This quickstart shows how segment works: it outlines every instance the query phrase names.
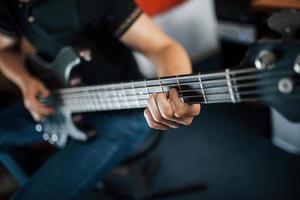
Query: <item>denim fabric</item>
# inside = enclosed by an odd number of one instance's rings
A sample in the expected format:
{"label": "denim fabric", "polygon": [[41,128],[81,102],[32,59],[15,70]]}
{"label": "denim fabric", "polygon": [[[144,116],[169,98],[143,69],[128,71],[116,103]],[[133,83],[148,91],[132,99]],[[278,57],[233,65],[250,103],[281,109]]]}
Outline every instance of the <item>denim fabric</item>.
{"label": "denim fabric", "polygon": [[[61,149],[43,165],[30,179],[23,187],[19,189],[13,197],[13,199],[31,200],[34,199],[52,200],[79,199],[81,195],[87,190],[95,186],[95,183],[103,178],[112,169],[135,152],[151,133],[143,117],[142,112],[138,111],[121,111],[119,112],[104,112],[87,114],[87,119],[97,130],[100,134],[96,138],[89,142],[85,143],[70,140],[65,148]],[[20,105],[8,109],[0,113],[0,144],[5,145],[23,145],[29,142],[41,140],[41,135],[34,132],[34,124],[28,112]]]}

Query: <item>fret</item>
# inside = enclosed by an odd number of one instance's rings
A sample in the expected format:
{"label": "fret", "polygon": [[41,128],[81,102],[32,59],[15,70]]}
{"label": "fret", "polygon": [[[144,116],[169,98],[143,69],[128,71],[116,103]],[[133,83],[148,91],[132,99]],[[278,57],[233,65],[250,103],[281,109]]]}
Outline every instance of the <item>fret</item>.
{"label": "fret", "polygon": [[102,104],[104,109],[107,110],[108,108],[108,106],[106,102],[106,91],[104,90],[105,91],[101,91],[101,97],[100,95],[101,100],[101,104]]}
{"label": "fret", "polygon": [[112,87],[111,90],[112,90],[113,98],[116,102],[117,107],[120,109],[121,107],[121,105],[118,98],[118,94],[116,93],[116,89]]}
{"label": "fret", "polygon": [[134,95],[136,95],[139,102],[140,104],[140,98],[144,96],[146,92],[144,86],[144,82],[142,81],[138,82],[133,82],[135,93]]}
{"label": "fret", "polygon": [[[72,103],[72,108],[73,110],[77,110],[78,109],[76,105],[79,105],[81,109],[83,109],[85,105],[84,103],[80,103],[84,101],[84,95],[82,95],[78,98],[75,97],[77,96],[72,95],[68,95],[69,101],[73,102]],[[74,106],[75,103],[75,108]]]}
{"label": "fret", "polygon": [[87,100],[88,98],[88,106],[89,110],[93,109],[93,105],[94,107],[93,102],[90,92],[88,92],[87,98],[88,96]]}
{"label": "fret", "polygon": [[89,102],[88,99],[87,92],[84,92],[83,94],[83,98],[80,100],[84,103],[82,105],[84,109],[88,109],[87,108]]}
{"label": "fret", "polygon": [[150,97],[149,90],[148,89],[146,79],[144,79],[144,84],[146,91],[146,93],[149,100]]}
{"label": "fret", "polygon": [[[178,77],[179,77],[177,74],[177,79],[176,80],[178,88],[179,88],[179,92],[183,91],[182,90],[182,88],[180,84],[180,82]],[[182,97],[180,98],[182,102],[186,102],[185,101],[184,97]]]}
{"label": "fret", "polygon": [[77,105],[80,105],[81,108],[82,106],[80,103],[80,101],[83,101],[79,98],[74,97],[76,98],[74,98],[72,95],[71,98],[69,94],[66,101],[66,102],[70,108],[72,110],[76,110],[77,108],[78,110]]}
{"label": "fret", "polygon": [[84,108],[87,109],[91,109],[89,108],[90,106],[90,102],[88,94],[88,92],[84,92],[84,96],[83,94],[84,97],[82,99]]}
{"label": "fret", "polygon": [[102,97],[102,93],[100,92],[97,93],[97,98],[100,106],[100,110],[101,110],[105,109]]}
{"label": "fret", "polygon": [[92,96],[90,92],[88,92],[88,98],[89,102],[88,105],[89,103],[89,108],[90,110],[94,109],[94,104]]}
{"label": "fret", "polygon": [[102,101],[105,108],[105,110],[107,110],[111,108],[112,106],[111,102],[108,100],[108,93],[107,89],[103,91],[102,97]]}
{"label": "fret", "polygon": [[86,101],[83,97],[83,102],[86,102],[86,105],[89,110],[94,110],[95,109],[95,105],[93,96],[91,92],[88,92],[88,95]]}
{"label": "fret", "polygon": [[107,90],[106,93],[106,102],[107,102],[110,109],[113,109],[114,107],[113,101],[111,97],[111,91]]}
{"label": "fret", "polygon": [[94,110],[97,110],[98,104],[97,106],[97,102],[95,96],[95,92],[94,91],[90,91],[90,96],[92,104],[92,108],[90,109]]}
{"label": "fret", "polygon": [[178,74],[176,80],[179,91],[182,91],[179,79],[179,78]]}
{"label": "fret", "polygon": [[232,103],[236,103],[235,93],[234,93],[231,80],[230,74],[230,70],[228,69],[226,69],[226,79],[227,83],[230,96]]}
{"label": "fret", "polygon": [[95,97],[97,101],[98,107],[98,109],[99,111],[103,109],[102,107],[101,100],[99,92],[95,92]]}
{"label": "fret", "polygon": [[96,102],[97,106],[97,110],[100,111],[102,110],[102,106],[100,101],[99,98],[98,93],[99,92],[95,91],[94,95]]}
{"label": "fret", "polygon": [[134,93],[135,98],[138,108],[140,105],[136,92],[133,80],[131,83],[131,86]]}
{"label": "fret", "polygon": [[204,88],[201,76],[200,72],[198,77],[200,88],[201,89],[204,101],[205,105],[206,104],[208,103]]}
{"label": "fret", "polygon": [[95,92],[90,92],[91,94],[91,99],[93,103],[93,110],[97,110],[98,109],[98,105],[97,100],[95,96]]}
{"label": "fret", "polygon": [[89,96],[89,94],[90,93],[86,92],[84,94],[85,99],[83,99],[84,105],[84,106],[86,109],[90,109],[91,104]]}
{"label": "fret", "polygon": [[125,92],[124,84],[122,82],[121,84],[122,92],[124,97],[125,103],[127,108],[130,108],[128,101],[127,96]]}
{"label": "fret", "polygon": [[161,93],[161,87],[160,89],[159,84],[157,80],[147,80],[147,85],[148,93],[151,94]]}
{"label": "fret", "polygon": [[231,75],[232,78],[231,81],[233,90],[235,95],[236,102],[241,102],[241,95],[240,97],[239,88],[235,85],[237,85],[237,80],[235,80],[236,76],[236,74],[235,76],[232,72]]}
{"label": "fret", "polygon": [[160,76],[158,79],[160,88],[161,89],[161,93],[165,93],[164,90]]}

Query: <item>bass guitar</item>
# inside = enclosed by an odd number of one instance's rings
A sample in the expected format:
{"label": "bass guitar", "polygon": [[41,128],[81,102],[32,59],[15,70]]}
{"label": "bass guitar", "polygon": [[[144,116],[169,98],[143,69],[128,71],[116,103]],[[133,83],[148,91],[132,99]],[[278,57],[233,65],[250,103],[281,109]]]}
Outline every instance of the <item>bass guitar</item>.
{"label": "bass guitar", "polygon": [[95,134],[88,134],[77,128],[71,114],[90,112],[128,109],[145,108],[149,97],[153,94],[158,93],[168,93],[172,88],[176,88],[183,102],[191,104],[199,103],[204,104],[227,103],[258,102],[273,107],[288,119],[294,122],[300,122],[300,44],[298,41],[276,40],[265,40],[254,43],[237,69],[232,70],[228,69],[220,72],[203,74],[201,73],[189,75],[166,77],[148,80],[80,87],[69,87],[70,74],[73,68],[80,64],[81,60],[72,47],[64,47],[53,62],[47,62],[36,56],[32,56],[32,60],[38,65],[44,68],[49,69],[56,79],[60,82],[61,88],[54,89],[49,97],[45,99],[41,98],[42,102],[55,108],[56,112],[52,115],[36,126],[37,131],[42,132],[44,139],[57,146],[62,147],[66,144],[68,137],[85,142]]}

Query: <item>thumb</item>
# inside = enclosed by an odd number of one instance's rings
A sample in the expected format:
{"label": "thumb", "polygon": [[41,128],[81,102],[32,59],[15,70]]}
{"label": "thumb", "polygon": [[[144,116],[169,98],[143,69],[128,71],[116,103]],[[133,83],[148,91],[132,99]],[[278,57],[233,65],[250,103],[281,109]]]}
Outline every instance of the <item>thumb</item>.
{"label": "thumb", "polygon": [[169,96],[169,100],[171,104],[173,107],[173,108],[180,107],[181,107],[183,103],[179,96],[179,95],[176,89],[172,88],[174,89],[171,89]]}
{"label": "thumb", "polygon": [[41,84],[39,89],[41,90],[39,91],[41,95],[41,96],[46,97],[48,97],[50,94],[49,90],[42,84]]}

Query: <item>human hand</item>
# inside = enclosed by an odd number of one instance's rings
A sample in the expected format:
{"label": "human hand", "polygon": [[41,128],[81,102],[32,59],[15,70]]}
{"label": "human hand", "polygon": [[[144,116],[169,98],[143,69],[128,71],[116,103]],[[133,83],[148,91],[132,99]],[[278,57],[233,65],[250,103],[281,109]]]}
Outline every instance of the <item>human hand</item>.
{"label": "human hand", "polygon": [[23,96],[24,104],[25,106],[30,112],[35,121],[40,121],[44,119],[46,117],[50,115],[54,112],[54,109],[48,106],[44,105],[39,101],[39,97],[44,97],[44,98],[48,97],[50,93],[48,89],[45,87],[43,83],[38,80],[34,78],[31,77],[26,79],[27,80],[22,82],[25,82],[22,84],[21,89]]}
{"label": "human hand", "polygon": [[148,124],[152,128],[162,130],[166,130],[170,128],[177,128],[181,125],[185,125],[187,126],[191,124],[195,116],[199,115],[201,108],[200,104],[189,105],[183,102],[180,98],[176,89],[172,89],[169,94],[162,93],[155,94],[149,97],[148,104],[148,108],[145,109],[144,114]]}

